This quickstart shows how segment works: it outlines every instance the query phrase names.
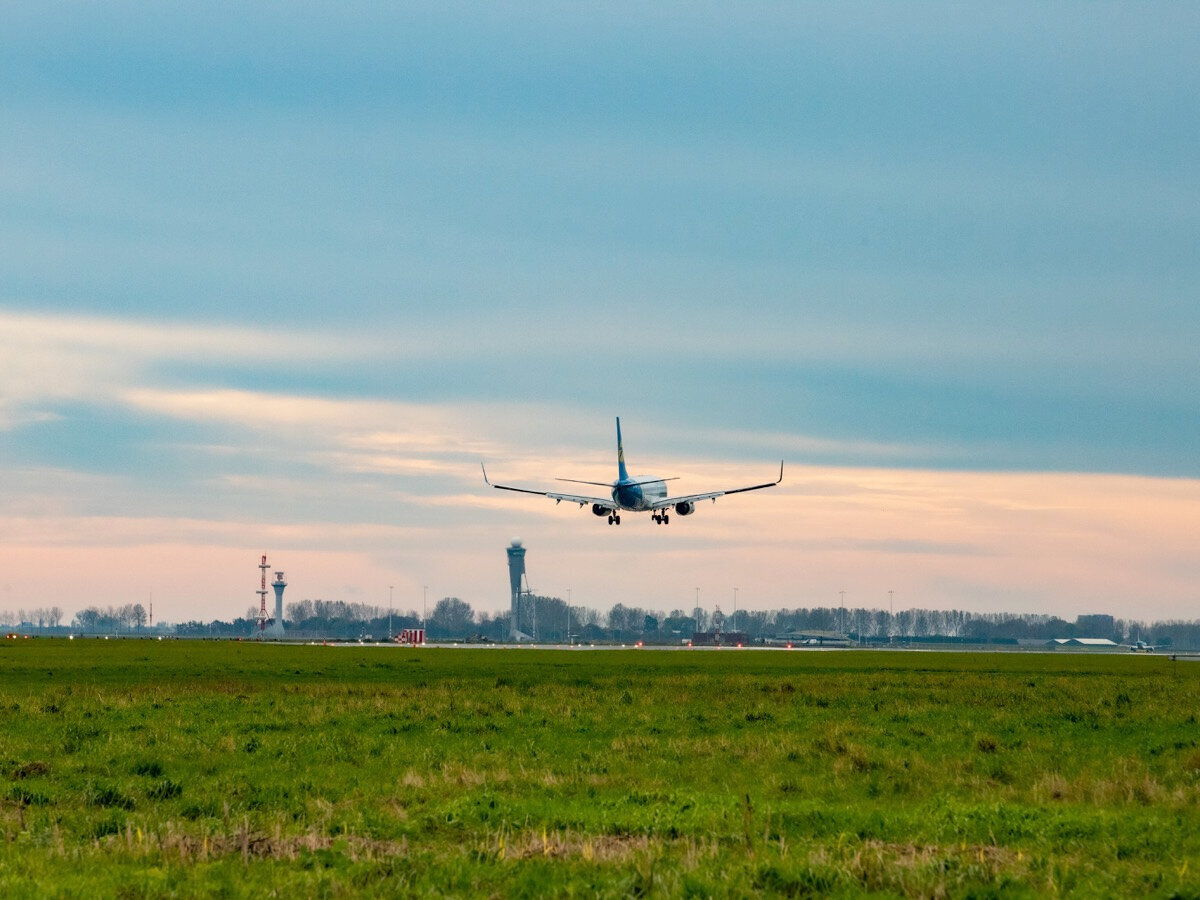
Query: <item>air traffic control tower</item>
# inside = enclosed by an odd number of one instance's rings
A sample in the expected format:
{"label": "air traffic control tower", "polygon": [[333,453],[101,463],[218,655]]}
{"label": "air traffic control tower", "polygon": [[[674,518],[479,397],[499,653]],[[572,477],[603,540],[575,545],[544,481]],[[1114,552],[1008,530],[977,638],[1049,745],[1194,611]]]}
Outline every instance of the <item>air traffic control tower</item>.
{"label": "air traffic control tower", "polygon": [[274,621],[270,628],[270,634],[274,637],[284,637],[283,618],[283,594],[287,584],[284,577],[284,572],[280,571],[275,571],[275,579],[272,583],[276,598],[275,615]]}
{"label": "air traffic control tower", "polygon": [[529,592],[524,560],[526,551],[520,539],[515,537],[507,550],[511,595],[510,618],[510,637],[513,641],[532,640],[528,635],[519,630],[519,615],[522,595],[528,596]]}

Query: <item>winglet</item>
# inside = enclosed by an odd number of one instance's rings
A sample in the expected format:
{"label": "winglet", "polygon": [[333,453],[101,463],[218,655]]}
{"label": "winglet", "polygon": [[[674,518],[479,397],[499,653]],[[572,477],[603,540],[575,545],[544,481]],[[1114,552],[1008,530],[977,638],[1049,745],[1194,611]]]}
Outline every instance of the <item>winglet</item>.
{"label": "winglet", "polygon": [[781,461],[779,477],[774,481],[742,488],[738,488],[721,492],[721,494],[730,494],[747,492],[771,487],[777,485],[783,481],[784,460]]}
{"label": "winglet", "polygon": [[483,473],[483,477],[485,482],[488,486],[494,486],[490,481],[486,473],[486,469],[483,462],[481,460],[481,469]]}

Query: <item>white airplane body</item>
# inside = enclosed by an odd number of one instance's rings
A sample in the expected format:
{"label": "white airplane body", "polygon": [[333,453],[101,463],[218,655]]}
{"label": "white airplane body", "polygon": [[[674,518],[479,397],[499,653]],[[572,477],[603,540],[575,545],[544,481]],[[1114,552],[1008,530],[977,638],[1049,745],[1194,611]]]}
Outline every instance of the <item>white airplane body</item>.
{"label": "white airplane body", "polygon": [[672,497],[668,496],[666,482],[675,479],[652,476],[628,476],[624,458],[619,416],[616,421],[618,453],[618,480],[608,483],[556,479],[562,481],[610,488],[610,497],[596,497],[538,490],[492,483],[482,465],[485,483],[494,488],[543,496],[558,502],[566,501],[577,503],[580,507],[591,505],[593,514],[599,517],[607,516],[609,525],[621,523],[620,511],[651,512],[655,524],[668,524],[671,509],[681,516],[693,515],[697,503],[704,500],[714,500],[724,495],[751,491],[775,486],[783,480],[783,466],[782,461],[779,478],[774,481],[751,486]]}

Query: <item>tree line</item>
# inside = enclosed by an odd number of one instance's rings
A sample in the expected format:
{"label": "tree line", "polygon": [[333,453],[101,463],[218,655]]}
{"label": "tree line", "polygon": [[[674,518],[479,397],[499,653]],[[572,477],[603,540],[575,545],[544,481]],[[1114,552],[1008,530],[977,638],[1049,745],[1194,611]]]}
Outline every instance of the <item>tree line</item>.
{"label": "tree line", "polygon": [[[958,610],[907,609],[892,614],[885,610],[865,608],[815,607],[771,610],[740,610],[723,618],[722,631],[737,631],[751,641],[812,632],[845,635],[851,640],[875,643],[929,639],[966,643],[1012,643],[1076,637],[1107,638],[1121,644],[1139,640],[1176,649],[1200,649],[1200,620],[1170,620],[1147,623],[1104,615],[1081,615],[1072,621],[1048,614],[980,613]],[[417,610],[392,610],[375,605],[309,598],[286,604],[284,627],[288,634],[296,638],[383,639],[404,629],[425,627],[429,640],[507,641],[513,632],[510,612],[477,611],[459,597],[439,599],[425,619]],[[616,603],[606,612],[582,606],[569,606],[559,597],[531,595],[521,599],[519,630],[541,642],[586,641],[673,643],[686,641],[694,632],[714,629],[715,615],[704,611],[674,609],[669,612]],[[92,606],[75,613],[69,625],[63,625],[64,610],[55,607],[0,612],[0,621],[5,627],[45,633],[130,634],[145,633],[148,616],[141,603],[102,607]],[[258,609],[250,606],[244,615],[230,620],[192,621],[156,628],[154,633],[173,633],[180,636],[247,637],[258,632]]]}
{"label": "tree line", "polygon": [[[1106,615],[1080,615],[1073,621],[1046,614],[980,613],[958,610],[906,609],[892,614],[885,610],[864,608],[816,607],[772,610],[740,610],[723,618],[722,630],[743,633],[749,641],[803,633],[845,634],[850,640],[877,643],[930,639],[966,643],[1014,643],[1076,637],[1107,638],[1121,644],[1140,640],[1180,649],[1200,648],[1200,621],[1164,621],[1147,624]],[[715,628],[714,614],[701,610],[654,610],[617,603],[606,612],[582,606],[568,606],[561,598],[536,595],[522,598],[520,630],[541,642],[618,642],[681,643],[697,632]],[[387,608],[335,601],[307,600],[286,605],[285,628],[295,637],[359,638],[368,635],[379,638],[389,634]],[[508,641],[512,632],[510,611],[477,611],[459,597],[439,599],[424,621],[416,610],[392,613],[392,634],[404,628],[426,628],[428,640]],[[257,626],[253,609],[246,618],[227,624],[227,633],[248,631]],[[197,622],[194,633],[200,634],[209,626]]]}
{"label": "tree line", "polygon": [[0,611],[0,625],[9,628],[15,628],[23,626],[32,627],[39,629],[56,628],[60,626],[64,613],[63,609],[57,606],[28,609],[8,610]]}

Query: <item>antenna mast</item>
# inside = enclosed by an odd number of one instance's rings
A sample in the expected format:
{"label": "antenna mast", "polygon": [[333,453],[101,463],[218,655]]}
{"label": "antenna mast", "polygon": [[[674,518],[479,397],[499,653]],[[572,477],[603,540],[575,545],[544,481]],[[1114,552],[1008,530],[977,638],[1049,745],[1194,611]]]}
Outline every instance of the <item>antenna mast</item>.
{"label": "antenna mast", "polygon": [[258,615],[258,633],[257,637],[261,640],[265,631],[268,618],[266,602],[267,592],[267,586],[266,575],[269,567],[267,561],[267,556],[264,554],[261,558],[261,562],[259,567],[261,571],[261,585],[258,593],[260,597],[260,609]]}

